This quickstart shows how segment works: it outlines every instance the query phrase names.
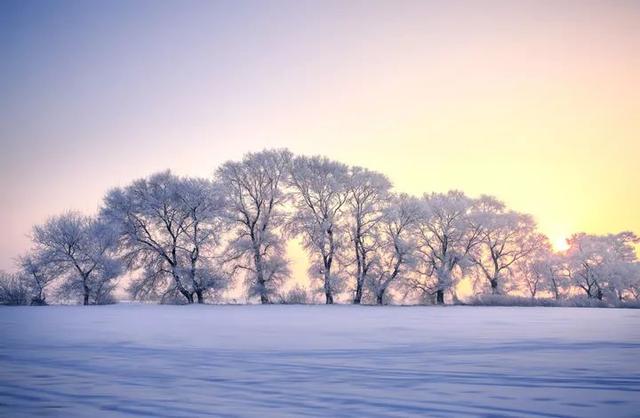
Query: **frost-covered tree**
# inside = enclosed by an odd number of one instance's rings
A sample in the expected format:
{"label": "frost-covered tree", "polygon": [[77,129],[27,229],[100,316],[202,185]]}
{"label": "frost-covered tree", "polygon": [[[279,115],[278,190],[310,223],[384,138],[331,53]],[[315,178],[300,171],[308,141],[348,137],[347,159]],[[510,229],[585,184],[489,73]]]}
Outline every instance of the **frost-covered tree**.
{"label": "frost-covered tree", "polygon": [[0,270],[0,305],[27,305],[29,302],[29,298],[30,290],[24,278],[18,274],[5,272]]}
{"label": "frost-covered tree", "polygon": [[20,269],[20,276],[26,284],[30,291],[31,297],[30,303],[33,305],[46,305],[46,288],[63,273],[58,267],[58,263],[52,263],[46,258],[50,253],[46,252],[41,254],[31,253],[19,257],[18,261],[18,265]]}
{"label": "frost-covered tree", "polygon": [[285,256],[285,242],[281,229],[284,223],[285,215],[284,208],[288,198],[286,186],[291,154],[288,150],[266,150],[261,152],[246,154],[241,162],[227,162],[216,171],[215,178],[222,188],[225,198],[225,214],[232,224],[233,234],[229,242],[225,257],[227,265],[232,263],[233,271],[245,271],[249,296],[258,296],[263,304],[271,302],[271,298],[275,296],[282,283],[290,274],[289,263]]}
{"label": "frost-covered tree", "polygon": [[121,264],[118,259],[114,257],[113,251],[117,242],[117,236],[111,227],[98,219],[82,215],[76,212],[68,212],[62,215],[50,218],[46,223],[34,227],[32,235],[34,246],[33,250],[40,260],[44,260],[44,266],[60,275],[62,282],[59,290],[62,297],[80,296],[85,306],[91,303],[102,303],[109,299],[117,278],[122,272]]}
{"label": "frost-covered tree", "polygon": [[633,284],[637,259],[634,245],[638,244],[639,240],[637,236],[630,232],[623,232],[618,234],[596,235],[581,233],[575,234],[568,239],[569,247],[566,253],[566,274],[573,285],[585,292],[587,297],[601,300],[607,296],[611,299],[621,299],[626,291],[629,291]]}
{"label": "frost-covered tree", "polygon": [[630,268],[631,272],[627,277],[627,288],[622,294],[630,299],[632,299],[640,301],[640,262],[634,262]]}
{"label": "frost-covered tree", "polygon": [[476,204],[478,212],[475,221],[480,228],[480,243],[469,253],[476,268],[477,275],[481,282],[489,284],[492,294],[502,293],[506,284],[513,281],[515,263],[529,256],[541,246],[544,241],[544,237],[536,231],[536,224],[531,216],[513,211],[507,209],[503,203],[490,196],[482,196]]}
{"label": "frost-covered tree", "polygon": [[515,287],[529,294],[532,299],[536,298],[540,292],[549,292],[553,294],[556,299],[559,299],[561,290],[560,284],[561,278],[559,272],[560,268],[555,260],[550,243],[547,237],[541,235],[539,238],[539,243],[529,255],[516,261],[514,265],[515,272],[514,277],[517,282]]}
{"label": "frost-covered tree", "polygon": [[386,176],[360,167],[352,167],[349,171],[347,182],[348,196],[346,207],[350,236],[353,247],[353,257],[355,268],[355,292],[353,300],[353,304],[361,304],[365,282],[374,261],[373,253],[378,246],[378,236],[377,227],[384,215],[384,207],[388,204],[390,183]]}
{"label": "frost-covered tree", "polygon": [[454,287],[456,278],[461,278],[463,270],[470,265],[470,252],[479,244],[481,227],[474,213],[475,201],[458,191],[451,191],[447,193],[434,193],[425,195],[422,202],[423,212],[418,224],[418,248],[422,263],[425,267],[424,272],[413,280],[414,288],[419,289],[427,293],[435,293],[437,304],[445,304],[445,292]]}
{"label": "frost-covered tree", "polygon": [[606,274],[608,277],[608,291],[612,300],[614,298],[621,302],[627,300],[638,300],[640,295],[638,292],[640,289],[640,262],[621,262],[607,269]]}
{"label": "frost-covered tree", "polygon": [[215,296],[228,285],[229,279],[222,271],[220,265],[217,261],[218,250],[222,244],[221,240],[222,232],[226,224],[223,216],[224,204],[223,190],[216,184],[206,179],[185,178],[180,180],[178,196],[182,207],[189,215],[188,220],[180,249],[185,252],[188,260],[187,271],[187,280],[192,284],[198,303],[203,303],[206,295]]}
{"label": "frost-covered tree", "polygon": [[376,229],[376,233],[379,237],[376,247],[372,256],[373,264],[371,269],[367,274],[367,282],[374,295],[377,304],[384,304],[389,287],[404,276],[416,263],[416,243],[414,237],[416,233],[416,227],[421,215],[422,209],[419,200],[404,193],[390,198],[383,211],[383,215]]}
{"label": "frost-covered tree", "polygon": [[295,211],[289,224],[289,231],[293,235],[302,237],[303,246],[312,255],[312,264],[310,271],[313,277],[320,276],[323,283],[323,288],[327,304],[333,304],[334,296],[342,284],[335,271],[336,261],[340,256],[339,252],[343,249],[345,228],[344,212],[349,195],[348,180],[348,169],[346,165],[321,157],[314,157],[297,157],[292,161],[290,181],[293,189],[293,197]]}
{"label": "frost-covered tree", "polygon": [[119,232],[119,248],[130,267],[142,272],[131,281],[130,290],[135,298],[147,299],[176,300],[179,296],[185,303],[204,303],[206,295],[216,295],[228,282],[215,261],[216,250],[218,246],[222,227],[221,213],[223,204],[221,192],[210,180],[178,177],[166,171],[136,181],[125,187],[111,190],[105,198],[101,217]]}
{"label": "frost-covered tree", "polygon": [[529,266],[539,278],[537,289],[550,293],[554,299],[559,300],[567,296],[570,289],[570,284],[564,272],[564,258],[562,254],[557,254],[550,251],[545,251],[540,257],[535,259]]}

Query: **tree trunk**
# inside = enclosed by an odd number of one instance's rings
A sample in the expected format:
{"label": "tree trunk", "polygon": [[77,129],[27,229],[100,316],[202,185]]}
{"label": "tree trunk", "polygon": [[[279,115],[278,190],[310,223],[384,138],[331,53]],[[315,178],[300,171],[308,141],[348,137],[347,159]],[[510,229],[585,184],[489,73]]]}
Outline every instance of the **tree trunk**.
{"label": "tree trunk", "polygon": [[259,243],[256,243],[254,238],[252,238],[254,241],[253,246],[254,256],[254,260],[256,271],[256,279],[258,286],[260,290],[260,298],[261,304],[270,304],[266,289],[266,284],[264,279],[264,275],[262,261],[262,256],[260,250]]}
{"label": "tree trunk", "polygon": [[262,267],[260,266],[257,270],[257,280],[258,286],[260,290],[260,298],[261,304],[268,304],[270,303],[267,292],[266,287],[266,283],[263,276]]}
{"label": "tree trunk", "polygon": [[198,290],[196,291],[197,299],[197,303],[199,304],[203,304],[204,302],[204,297],[203,292],[202,290]]}
{"label": "tree trunk", "polygon": [[491,291],[493,295],[495,295],[499,294],[498,289],[498,279],[496,278],[490,280],[491,287]]}
{"label": "tree trunk", "polygon": [[33,297],[32,296],[31,303],[29,303],[33,306],[43,306],[47,305],[46,300],[46,298],[43,287],[39,287],[39,290],[37,295]]}
{"label": "tree trunk", "polygon": [[[353,300],[353,304],[361,304],[362,294],[363,281],[362,279],[363,275],[362,271],[363,267],[362,259],[361,261],[360,247],[358,239],[356,237],[355,242],[355,249],[357,265],[356,278],[356,289],[355,296]],[[358,236],[358,233],[355,234]]]}
{"label": "tree trunk", "polygon": [[330,290],[329,290],[325,292],[326,300],[326,304],[333,304],[334,302],[333,296]]}
{"label": "tree trunk", "polygon": [[356,293],[353,302],[353,304],[361,304],[362,294],[362,285],[360,281],[359,280],[357,284]]}
{"label": "tree trunk", "polygon": [[192,304],[194,302],[193,295],[194,294],[190,293],[183,288],[184,289],[180,289],[180,293],[186,298],[188,304]]}
{"label": "tree trunk", "polygon": [[383,305],[384,296],[385,292],[385,290],[384,289],[378,292],[377,291],[376,299],[376,303],[379,305]]}
{"label": "tree trunk", "polygon": [[442,264],[437,270],[437,283],[438,287],[436,293],[436,304],[441,305],[445,305],[444,294],[445,290],[451,287],[451,275],[452,267],[449,267],[450,261]]}
{"label": "tree trunk", "polygon": [[326,274],[329,272],[325,272],[324,281],[325,279],[324,287],[326,299],[326,304],[333,304],[334,302],[332,291],[330,284],[330,274]]}
{"label": "tree trunk", "polygon": [[172,272],[171,272],[174,280],[176,284],[177,290],[184,296],[187,301],[188,305],[189,304],[193,303],[194,299],[193,298],[193,292],[189,292],[183,285],[179,275],[176,270],[176,264],[172,264]]}
{"label": "tree trunk", "polygon": [[325,257],[324,264],[324,287],[326,299],[326,304],[333,304],[334,302],[331,286],[331,260]]}
{"label": "tree trunk", "polygon": [[83,305],[89,305],[89,288],[86,284],[87,278],[85,277],[83,281]]}

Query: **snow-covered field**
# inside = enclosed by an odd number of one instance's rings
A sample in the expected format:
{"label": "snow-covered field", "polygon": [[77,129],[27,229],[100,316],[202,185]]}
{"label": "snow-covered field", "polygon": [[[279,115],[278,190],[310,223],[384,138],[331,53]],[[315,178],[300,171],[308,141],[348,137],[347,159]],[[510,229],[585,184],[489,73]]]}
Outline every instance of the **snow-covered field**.
{"label": "snow-covered field", "polygon": [[73,417],[132,416],[174,417],[191,416],[467,416],[599,417],[640,416],[640,310],[541,308],[464,307],[250,306],[161,306],[136,304],[107,306],[0,307],[0,416],[50,416]]}

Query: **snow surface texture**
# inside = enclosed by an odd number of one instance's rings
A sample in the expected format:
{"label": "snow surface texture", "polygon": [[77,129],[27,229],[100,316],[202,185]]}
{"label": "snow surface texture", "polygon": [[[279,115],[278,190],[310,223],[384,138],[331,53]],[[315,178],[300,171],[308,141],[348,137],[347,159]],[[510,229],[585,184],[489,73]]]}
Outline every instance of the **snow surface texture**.
{"label": "snow surface texture", "polygon": [[640,417],[640,310],[548,308],[468,307],[266,306],[165,306],[125,304],[109,306],[0,307],[0,416],[58,416],[71,417],[152,416],[156,417],[209,416],[425,416]]}

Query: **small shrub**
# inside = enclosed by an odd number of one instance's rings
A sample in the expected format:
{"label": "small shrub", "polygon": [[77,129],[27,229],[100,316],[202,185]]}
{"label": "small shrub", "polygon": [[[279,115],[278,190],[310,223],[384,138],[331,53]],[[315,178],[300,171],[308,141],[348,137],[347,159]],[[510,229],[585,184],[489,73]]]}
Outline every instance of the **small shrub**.
{"label": "small shrub", "polygon": [[307,289],[298,285],[278,297],[278,303],[283,304],[306,304],[310,303],[311,298]]}

